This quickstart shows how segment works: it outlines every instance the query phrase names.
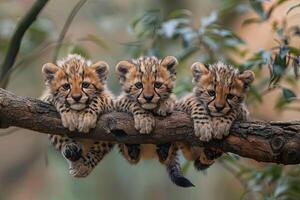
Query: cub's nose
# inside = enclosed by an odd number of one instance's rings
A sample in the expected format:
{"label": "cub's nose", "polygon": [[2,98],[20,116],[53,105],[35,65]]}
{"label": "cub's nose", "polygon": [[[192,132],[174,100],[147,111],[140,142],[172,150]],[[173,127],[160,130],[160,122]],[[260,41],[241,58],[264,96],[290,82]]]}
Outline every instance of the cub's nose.
{"label": "cub's nose", "polygon": [[144,99],[148,102],[147,103],[151,102],[152,98],[153,100],[154,95],[148,96],[149,95],[144,95]]}
{"label": "cub's nose", "polygon": [[81,94],[75,94],[71,96],[73,97],[72,98],[77,102],[79,102],[82,96]]}
{"label": "cub's nose", "polygon": [[225,105],[219,106],[221,105],[217,105],[215,104],[214,106],[217,111],[217,112],[221,112],[225,107]]}

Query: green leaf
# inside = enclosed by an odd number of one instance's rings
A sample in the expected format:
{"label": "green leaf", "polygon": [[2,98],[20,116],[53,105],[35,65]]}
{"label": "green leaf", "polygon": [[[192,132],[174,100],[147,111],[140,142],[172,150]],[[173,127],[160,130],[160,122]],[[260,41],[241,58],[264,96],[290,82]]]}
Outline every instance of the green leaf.
{"label": "green leaf", "polygon": [[286,14],[288,15],[291,11],[298,7],[300,7],[300,3],[298,4],[297,4],[289,8]]}
{"label": "green leaf", "polygon": [[140,16],[138,17],[133,19],[129,27],[131,31],[135,33],[138,38],[143,39],[149,37],[153,37],[153,36],[161,25],[161,21],[160,10],[155,9],[153,10],[149,10],[145,12]]}
{"label": "green leaf", "polygon": [[286,63],[286,59],[288,55],[289,51],[289,48],[287,46],[284,46],[280,47],[279,55],[282,60],[283,58],[283,62]]}
{"label": "green leaf", "polygon": [[201,27],[203,28],[208,26],[214,23],[218,20],[218,13],[214,11],[215,12],[211,12],[209,16],[205,17],[202,17],[201,20]]}
{"label": "green leaf", "polygon": [[193,15],[191,11],[186,9],[178,9],[173,11],[172,11],[169,16],[171,18],[186,17],[192,16]]}
{"label": "green leaf", "polygon": [[264,20],[266,18],[266,14],[264,10],[262,5],[262,1],[260,0],[250,0],[250,4],[253,9],[260,17],[260,18]]}
{"label": "green leaf", "polygon": [[290,53],[296,56],[300,56],[300,49],[297,48],[292,46],[288,46],[289,52]]}
{"label": "green leaf", "polygon": [[279,54],[276,54],[274,60],[272,64],[272,76],[270,81],[270,85],[273,84],[277,84],[281,78],[285,73],[285,71],[287,67],[287,60],[286,62],[287,56],[286,56],[288,52],[289,51],[285,51],[287,50],[283,48],[281,50],[280,48]]}
{"label": "green leaf", "polygon": [[278,99],[275,105],[275,108],[279,110],[280,111],[282,111],[284,107],[287,103],[287,101],[282,97],[278,98]]}
{"label": "green leaf", "polygon": [[160,29],[160,33],[164,34],[167,38],[171,38],[180,31],[179,25],[180,26],[185,26],[190,25],[190,19],[186,18],[175,18],[177,19],[172,19],[167,21],[163,23]]}
{"label": "green leaf", "polygon": [[283,97],[284,97],[287,102],[291,102],[292,101],[297,97],[295,93],[291,90],[287,88],[282,88]]}

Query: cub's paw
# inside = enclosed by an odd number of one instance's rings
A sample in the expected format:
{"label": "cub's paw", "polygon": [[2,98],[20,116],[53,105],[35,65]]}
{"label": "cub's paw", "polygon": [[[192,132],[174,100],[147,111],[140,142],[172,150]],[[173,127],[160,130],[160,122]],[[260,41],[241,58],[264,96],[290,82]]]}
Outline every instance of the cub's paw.
{"label": "cub's paw", "polygon": [[203,123],[205,124],[198,123],[194,123],[194,131],[196,136],[202,141],[208,141],[212,139],[213,133],[213,129],[211,123]]}
{"label": "cub's paw", "polygon": [[69,174],[74,177],[81,178],[85,177],[89,175],[91,173],[92,169],[90,166],[86,165],[82,159],[79,160],[75,162],[71,162],[69,168]]}
{"label": "cub's paw", "polygon": [[97,120],[97,116],[96,114],[92,114],[88,112],[89,113],[81,113],[79,116],[79,118],[78,127],[77,127],[79,132],[81,132],[88,133],[90,129],[95,128],[96,126]]}
{"label": "cub's paw", "polygon": [[68,144],[67,144],[63,147],[62,152],[63,156],[68,160],[74,162],[79,160],[82,156],[82,150],[80,146],[78,144],[74,143],[70,143]]}
{"label": "cub's paw", "polygon": [[140,133],[145,134],[149,134],[153,129],[155,125],[155,120],[153,116],[145,115],[137,115],[133,117],[135,118],[134,119],[135,127]]}
{"label": "cub's paw", "polygon": [[70,131],[74,131],[76,129],[78,122],[78,115],[75,113],[71,111],[67,112],[65,112],[61,113],[61,117],[62,123],[64,127],[69,129]]}
{"label": "cub's paw", "polygon": [[227,121],[219,120],[221,119],[213,119],[214,130],[213,133],[213,137],[217,139],[221,139],[224,137],[222,136],[227,136],[229,134],[230,126],[231,128],[231,123]]}
{"label": "cub's paw", "polygon": [[161,104],[159,107],[156,111],[157,114],[161,116],[166,116],[172,113],[174,109],[173,106],[174,108],[173,104],[169,103],[166,102],[166,103]]}
{"label": "cub's paw", "polygon": [[168,159],[170,151],[171,144],[169,143],[165,143],[167,144],[160,144],[156,145],[156,151],[159,158],[159,160],[160,162],[164,162]]}
{"label": "cub's paw", "polygon": [[194,167],[198,170],[204,170],[211,166],[214,162],[214,159],[209,158],[206,153],[206,149],[205,148],[201,148],[201,153],[199,157],[194,161]]}
{"label": "cub's paw", "polygon": [[137,163],[139,161],[140,157],[140,145],[138,144],[124,144],[126,145],[129,158],[129,161],[133,163]]}

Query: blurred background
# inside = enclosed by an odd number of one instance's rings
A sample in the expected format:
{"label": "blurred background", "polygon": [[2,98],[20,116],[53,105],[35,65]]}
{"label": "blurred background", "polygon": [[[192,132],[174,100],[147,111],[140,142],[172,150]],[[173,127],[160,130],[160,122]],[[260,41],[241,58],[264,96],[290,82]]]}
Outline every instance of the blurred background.
{"label": "blurred background", "polygon": [[[176,56],[179,60],[177,84],[175,91],[179,97],[192,90],[191,76],[189,68],[194,61],[210,63],[220,60],[242,69],[252,69],[256,74],[257,79],[249,94],[247,102],[253,118],[265,120],[282,120],[299,119],[300,115],[298,82],[300,57],[300,7],[299,0],[139,0],[115,0],[111,1],[99,0],[49,0],[42,9],[36,20],[29,28],[23,37],[20,49],[14,63],[5,69],[4,65],[11,39],[20,21],[37,1],[31,0],[0,0],[0,35],[1,87],[20,95],[39,98],[44,88],[41,72],[41,68],[44,63],[54,61],[65,56],[69,53],[79,53],[94,61],[105,60],[111,65],[111,72],[108,85],[116,95],[121,91],[114,72],[114,67],[118,61],[142,55],[154,55],[160,57],[171,55]],[[146,160],[135,166],[129,165],[119,154],[116,149],[101,162],[89,177],[82,179],[75,179],[68,175],[68,166],[63,157],[49,145],[46,135],[16,128],[0,130],[0,199],[8,200],[31,199],[92,199],[216,199],[220,200],[257,199],[300,199],[300,167],[260,163],[230,154],[225,155],[205,172],[196,172],[193,167],[181,157],[181,161],[185,174],[197,187],[186,189],[178,188],[170,182],[164,167],[155,160]]]}

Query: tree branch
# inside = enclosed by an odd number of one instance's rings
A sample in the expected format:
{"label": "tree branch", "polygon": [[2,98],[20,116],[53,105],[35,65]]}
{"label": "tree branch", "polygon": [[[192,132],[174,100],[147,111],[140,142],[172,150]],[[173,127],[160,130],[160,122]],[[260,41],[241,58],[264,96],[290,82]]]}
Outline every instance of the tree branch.
{"label": "tree branch", "polygon": [[7,83],[9,78],[7,77],[5,78],[6,74],[14,64],[15,60],[20,48],[22,39],[24,35],[27,30],[36,19],[38,15],[44,7],[48,2],[48,0],[37,0],[28,12],[20,22],[17,27],[10,41],[10,42],[6,56],[1,67],[1,72],[0,77],[1,87],[5,87]]}
{"label": "tree branch", "polygon": [[202,143],[193,134],[193,127],[191,121],[187,115],[181,112],[175,112],[171,115],[165,118],[159,117],[156,118],[156,127],[153,133],[146,135],[139,134],[134,128],[134,123],[132,117],[126,113],[114,112],[102,115],[98,120],[97,127],[87,134],[67,131],[67,129],[63,127],[59,115],[54,107],[39,100],[31,98],[19,96],[0,88],[0,127],[5,128],[15,126],[44,133],[53,134],[66,134],[72,137],[112,141],[127,143],[152,143],[154,144],[177,141],[188,143],[193,145],[208,146],[212,146],[224,152],[231,152],[239,155],[243,157],[251,158],[260,161],[287,164],[296,164],[300,163],[300,121],[274,122],[252,121],[250,122],[236,123],[232,126],[230,136],[220,141],[214,140],[208,143]]}

